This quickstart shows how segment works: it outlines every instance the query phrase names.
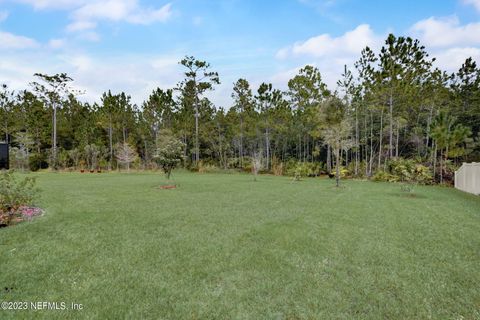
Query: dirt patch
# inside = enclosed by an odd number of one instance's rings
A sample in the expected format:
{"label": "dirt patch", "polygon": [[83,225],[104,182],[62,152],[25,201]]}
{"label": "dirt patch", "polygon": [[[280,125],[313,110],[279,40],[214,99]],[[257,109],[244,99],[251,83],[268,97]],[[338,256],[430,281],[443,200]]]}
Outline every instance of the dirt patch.
{"label": "dirt patch", "polygon": [[175,185],[163,185],[165,186],[161,186],[158,188],[163,189],[175,189],[178,187]]}

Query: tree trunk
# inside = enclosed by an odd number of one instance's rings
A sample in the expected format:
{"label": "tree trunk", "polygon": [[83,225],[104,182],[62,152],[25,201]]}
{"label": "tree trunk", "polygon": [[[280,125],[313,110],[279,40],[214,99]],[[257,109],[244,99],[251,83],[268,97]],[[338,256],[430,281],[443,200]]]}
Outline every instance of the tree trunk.
{"label": "tree trunk", "polygon": [[398,158],[399,154],[399,125],[400,125],[398,120],[397,120],[396,137],[396,141],[395,154],[395,158]]}
{"label": "tree trunk", "polygon": [[358,176],[359,166],[359,150],[360,152],[359,143],[359,132],[358,113],[358,108],[356,105],[355,110],[355,148],[356,146],[355,153],[355,176]]}
{"label": "tree trunk", "polygon": [[364,121],[365,137],[364,135],[365,141],[364,147],[365,159],[365,175],[368,176],[368,139],[367,120],[367,114],[365,113],[364,117]]}
{"label": "tree trunk", "polygon": [[380,123],[379,141],[379,150],[378,167],[377,169],[378,171],[381,165],[382,152],[383,138],[383,109],[381,110]]}
{"label": "tree trunk", "polygon": [[336,187],[339,187],[340,179],[340,150],[337,146],[335,149],[336,165]]}
{"label": "tree trunk", "polygon": [[443,149],[441,149],[440,152],[440,184],[444,183],[443,182],[443,168],[444,164],[443,155]]}
{"label": "tree trunk", "polygon": [[430,127],[433,115],[433,105],[430,109],[430,112],[427,120],[426,137],[426,151],[427,153],[425,155],[428,153],[429,138],[430,134]]}
{"label": "tree trunk", "polygon": [[145,138],[143,138],[144,140],[144,158],[145,156],[144,162],[144,166],[146,170],[148,167],[148,163],[149,165],[150,161],[148,153],[147,142]]}
{"label": "tree trunk", "polygon": [[331,150],[330,145],[327,145],[327,169],[328,173],[331,173],[332,169],[331,162]]}
{"label": "tree trunk", "polygon": [[369,168],[369,172],[368,176],[370,176],[372,175],[373,159],[374,152],[373,147],[373,112],[370,112],[371,125],[370,132],[370,159],[368,163]]}
{"label": "tree trunk", "polygon": [[266,142],[265,140],[266,146],[266,169],[268,172],[270,165],[269,161],[270,159],[270,148],[269,133],[269,129],[267,126],[266,130],[265,135]]}
{"label": "tree trunk", "polygon": [[392,93],[390,93],[389,102],[389,120],[390,124],[389,133],[389,157],[392,158],[393,154],[393,97]]}
{"label": "tree trunk", "polygon": [[109,170],[113,169],[112,168],[113,158],[113,135],[112,122],[110,117],[109,126],[109,145],[110,153],[109,166]]}
{"label": "tree trunk", "polygon": [[198,119],[199,115],[198,110],[198,104],[195,100],[195,163],[197,166],[199,159],[200,161],[200,150],[198,144]]}
{"label": "tree trunk", "polygon": [[244,155],[243,148],[243,118],[244,117],[240,116],[240,149],[239,147],[240,165],[242,169],[243,167],[243,153]]}
{"label": "tree trunk", "polygon": [[57,169],[57,165],[56,161],[57,157],[57,108],[55,103],[53,106],[53,138],[52,149],[53,147],[52,159],[53,169],[55,170]]}

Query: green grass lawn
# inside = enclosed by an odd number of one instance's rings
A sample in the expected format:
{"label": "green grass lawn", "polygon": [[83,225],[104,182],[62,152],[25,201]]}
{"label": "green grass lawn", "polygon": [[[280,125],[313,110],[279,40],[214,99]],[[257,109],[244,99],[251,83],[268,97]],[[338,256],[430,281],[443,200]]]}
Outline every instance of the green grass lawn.
{"label": "green grass lawn", "polygon": [[397,184],[345,181],[343,188],[334,189],[334,181],[326,179],[307,179],[298,183],[284,177],[262,176],[255,183],[249,175],[195,174],[177,173],[173,176],[180,187],[174,190],[161,190],[156,187],[165,180],[160,174],[146,173],[117,174],[36,173],[42,193],[37,203],[48,211],[35,221],[0,229],[0,301],[40,301],[78,303],[83,304],[83,310],[47,311],[0,311],[0,319],[16,318],[75,319],[83,318],[106,319],[480,319],[480,197],[441,187],[416,187],[416,197],[408,197]]}

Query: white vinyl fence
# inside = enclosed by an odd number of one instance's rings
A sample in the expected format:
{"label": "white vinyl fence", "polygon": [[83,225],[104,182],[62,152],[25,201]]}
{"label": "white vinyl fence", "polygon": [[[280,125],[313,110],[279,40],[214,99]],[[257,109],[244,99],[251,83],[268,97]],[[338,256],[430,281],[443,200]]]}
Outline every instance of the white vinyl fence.
{"label": "white vinyl fence", "polygon": [[456,188],[465,192],[471,193],[476,195],[480,195],[480,163],[464,163],[455,173],[455,188]]}

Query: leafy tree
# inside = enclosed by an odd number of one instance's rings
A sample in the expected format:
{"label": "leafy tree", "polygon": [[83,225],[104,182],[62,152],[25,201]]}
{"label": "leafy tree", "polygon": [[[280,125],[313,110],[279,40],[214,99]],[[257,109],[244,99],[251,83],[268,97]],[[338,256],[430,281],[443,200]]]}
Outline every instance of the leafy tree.
{"label": "leafy tree", "polygon": [[313,151],[313,148],[309,148],[311,141],[311,136],[317,132],[318,120],[318,113],[321,103],[331,94],[326,85],[323,81],[319,70],[315,67],[308,65],[301,69],[298,74],[292,79],[288,81],[288,94],[290,98],[290,103],[294,113],[294,128],[297,138],[296,145],[297,157],[305,162]]}
{"label": "leafy tree", "polygon": [[164,129],[160,131],[157,143],[157,149],[154,158],[162,168],[168,180],[170,178],[172,170],[176,168],[183,159],[183,154],[184,144],[179,140],[175,137],[171,131],[167,129]]}
{"label": "leafy tree", "polygon": [[[435,141],[435,148],[440,150],[440,183],[443,183],[444,163],[448,159],[449,153],[453,148],[457,153],[459,148],[464,148],[461,145],[465,143],[471,134],[471,130],[460,124],[455,124],[457,119],[444,112],[440,112],[437,116],[432,124],[431,133],[432,137]],[[435,168],[434,173],[435,175]]]}

